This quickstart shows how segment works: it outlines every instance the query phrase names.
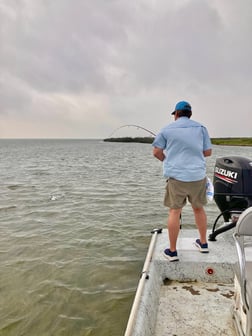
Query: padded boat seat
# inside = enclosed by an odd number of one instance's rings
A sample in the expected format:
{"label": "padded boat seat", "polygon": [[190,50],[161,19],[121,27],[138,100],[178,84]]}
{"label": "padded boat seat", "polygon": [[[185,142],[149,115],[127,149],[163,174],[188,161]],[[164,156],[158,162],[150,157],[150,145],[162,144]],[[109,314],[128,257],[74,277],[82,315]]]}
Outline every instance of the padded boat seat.
{"label": "padded boat seat", "polygon": [[236,245],[238,257],[238,262],[235,266],[235,272],[238,280],[240,284],[242,300],[246,313],[247,318],[246,325],[246,336],[252,335],[252,207],[248,207],[240,216],[237,222],[235,230],[234,237]]}
{"label": "padded boat seat", "polygon": [[[251,312],[251,307],[252,299],[251,301],[252,295],[252,279],[247,279],[246,288],[246,294],[247,300],[250,306],[250,309],[249,309]],[[251,313],[250,314],[251,316]]]}
{"label": "padded boat seat", "polygon": [[[246,261],[245,266],[246,274],[246,278],[247,282],[252,282],[252,261]],[[241,282],[241,275],[240,268],[238,262],[237,262],[234,267],[234,270],[236,275],[239,282],[240,284]]]}
{"label": "padded boat seat", "polygon": [[250,262],[246,262],[245,266],[246,274],[246,278],[247,282],[252,282],[252,261],[248,261]]}
{"label": "padded boat seat", "polygon": [[[246,261],[245,265],[245,269],[246,287],[246,297],[247,301],[249,301],[249,297],[252,298],[252,260],[250,261]],[[238,262],[235,265],[234,269],[237,279],[239,282],[240,286],[242,286],[241,274],[240,269]],[[252,301],[252,300],[250,301],[251,303]]]}

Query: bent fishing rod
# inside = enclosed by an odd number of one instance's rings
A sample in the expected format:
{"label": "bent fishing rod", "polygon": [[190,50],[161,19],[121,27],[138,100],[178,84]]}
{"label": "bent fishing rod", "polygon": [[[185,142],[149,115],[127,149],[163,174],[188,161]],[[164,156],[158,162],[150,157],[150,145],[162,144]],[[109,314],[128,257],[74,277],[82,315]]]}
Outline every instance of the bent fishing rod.
{"label": "bent fishing rod", "polygon": [[111,137],[114,133],[120,129],[127,127],[134,127],[138,129],[141,129],[147,132],[153,136],[156,136],[156,134],[150,130],[149,130],[146,128],[138,125],[132,124],[128,124],[130,125],[124,125],[117,128],[113,131],[109,137]]}

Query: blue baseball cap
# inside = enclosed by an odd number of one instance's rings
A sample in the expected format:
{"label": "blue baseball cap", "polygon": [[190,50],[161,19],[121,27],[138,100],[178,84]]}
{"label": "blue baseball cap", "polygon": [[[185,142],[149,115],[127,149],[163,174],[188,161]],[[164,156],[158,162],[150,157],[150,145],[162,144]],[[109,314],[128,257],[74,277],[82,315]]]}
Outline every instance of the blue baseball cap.
{"label": "blue baseball cap", "polygon": [[171,114],[174,115],[176,111],[181,110],[186,110],[191,112],[191,105],[187,102],[185,101],[181,101],[176,104],[175,109]]}

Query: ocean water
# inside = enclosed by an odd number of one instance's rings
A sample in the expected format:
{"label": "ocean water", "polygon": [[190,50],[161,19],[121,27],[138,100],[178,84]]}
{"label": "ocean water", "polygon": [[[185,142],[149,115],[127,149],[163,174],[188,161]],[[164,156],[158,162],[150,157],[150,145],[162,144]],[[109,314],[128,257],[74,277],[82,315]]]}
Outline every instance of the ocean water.
{"label": "ocean water", "polygon": [[[165,184],[162,174],[162,164],[152,157],[152,147],[148,144],[107,143],[100,140],[0,140],[0,179],[1,183],[0,196],[0,336],[80,336],[118,336],[123,335],[148,246],[151,236],[150,232],[154,227],[166,227],[167,209],[162,206]],[[251,147],[232,147],[214,146],[212,157],[207,159],[207,175],[212,178],[215,161],[217,157],[229,155],[238,155],[251,158]],[[189,205],[184,208],[182,216],[182,226],[194,227],[191,209]],[[210,229],[219,212],[214,202],[206,206]]]}

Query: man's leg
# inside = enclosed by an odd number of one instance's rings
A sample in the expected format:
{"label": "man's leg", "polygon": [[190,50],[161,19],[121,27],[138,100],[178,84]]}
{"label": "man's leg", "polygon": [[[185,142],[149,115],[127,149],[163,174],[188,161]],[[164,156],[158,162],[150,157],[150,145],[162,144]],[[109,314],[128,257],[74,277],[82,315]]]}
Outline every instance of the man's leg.
{"label": "man's leg", "polygon": [[180,216],[182,209],[170,209],[169,211],[168,224],[168,228],[170,244],[170,251],[172,252],[176,251],[176,244],[180,228]]}
{"label": "man's leg", "polygon": [[196,224],[198,228],[200,236],[200,240],[201,244],[203,244],[207,243],[206,235],[207,231],[207,217],[205,211],[203,207],[199,208],[193,208],[195,219]]}

